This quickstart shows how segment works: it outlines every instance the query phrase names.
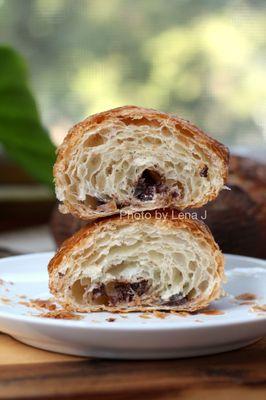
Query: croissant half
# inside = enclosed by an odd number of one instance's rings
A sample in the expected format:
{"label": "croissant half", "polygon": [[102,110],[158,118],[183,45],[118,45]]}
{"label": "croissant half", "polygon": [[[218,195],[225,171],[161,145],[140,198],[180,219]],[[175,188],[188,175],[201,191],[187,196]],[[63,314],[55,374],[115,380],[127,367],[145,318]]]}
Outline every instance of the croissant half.
{"label": "croissant half", "polygon": [[183,219],[178,216],[173,217],[170,213],[163,213],[163,218],[158,218],[157,212],[145,214],[143,219],[137,219],[132,216],[117,216],[106,218],[85,227],[65,242],[50,262],[49,267],[50,290],[63,306],[69,310],[83,312],[104,310],[113,311],[137,311],[160,310],[194,311],[203,308],[213,300],[219,297],[224,268],[224,262],[223,257],[208,228],[203,223],[189,219]]}
{"label": "croissant half", "polygon": [[91,116],[71,129],[58,151],[58,155],[54,171],[57,198],[62,202],[61,212],[70,213],[81,219],[89,220],[118,213],[130,213],[137,211],[170,207],[182,210],[187,207],[199,207],[216,197],[223,186],[227,177],[228,149],[207,135],[190,123],[175,116],[149,109],[132,106],[126,106]]}

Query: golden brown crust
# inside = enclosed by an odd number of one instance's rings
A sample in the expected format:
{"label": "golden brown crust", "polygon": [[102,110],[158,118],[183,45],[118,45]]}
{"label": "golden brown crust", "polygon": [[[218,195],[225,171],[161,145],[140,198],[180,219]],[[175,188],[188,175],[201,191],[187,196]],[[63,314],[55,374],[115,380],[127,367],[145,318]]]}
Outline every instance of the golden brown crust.
{"label": "golden brown crust", "polygon": [[[220,295],[220,287],[224,274],[224,259],[208,227],[203,222],[196,220],[187,218],[179,217],[176,211],[174,215],[172,210],[162,210],[164,214],[162,219],[156,218],[155,212],[150,212],[151,218],[144,220],[151,224],[162,223],[171,227],[181,228],[185,227],[190,231],[192,235],[201,238],[211,246],[212,252],[217,255],[217,270],[218,282],[208,299],[201,299],[188,303],[183,306],[179,306],[175,309],[179,311],[188,311],[192,312],[206,307],[212,300],[217,299]],[[115,215],[116,216],[107,217],[92,223],[84,227],[64,242],[50,262],[48,266],[49,278],[49,285],[51,293],[60,300],[60,289],[54,283],[54,275],[59,267],[64,257],[68,257],[77,246],[82,245],[82,240],[93,234],[96,229],[103,228],[109,229],[112,224],[119,226],[137,221],[133,218],[123,217]],[[145,307],[136,304],[135,306],[127,309],[117,307],[103,306],[99,306],[92,311],[126,312],[137,311],[147,311],[158,310],[158,307]],[[82,308],[73,308],[70,304],[60,301],[67,310],[72,311],[85,312]],[[161,309],[167,310],[174,309],[173,307],[162,307]]]}
{"label": "golden brown crust", "polygon": [[227,147],[210,137],[197,127],[190,122],[183,119],[172,114],[166,113],[151,109],[130,105],[129,105],[98,113],[93,115],[80,122],[72,127],[59,148],[57,154],[57,161],[55,165],[55,174],[56,172],[58,163],[65,158],[66,153],[69,147],[73,147],[78,138],[87,130],[93,126],[104,122],[108,120],[123,119],[123,117],[138,119],[145,118],[159,120],[172,120],[176,125],[176,129],[181,131],[186,136],[190,138],[192,137],[217,154],[223,161],[224,165],[224,170],[222,171],[222,175],[226,180],[228,171],[227,167],[229,160],[229,152]]}
{"label": "golden brown crust", "polygon": [[[174,125],[178,134],[182,133],[184,140],[193,140],[198,145],[206,148],[217,155],[222,162],[222,166],[220,174],[224,183],[226,182],[228,174],[229,151],[227,147],[210,137],[190,122],[171,114],[165,113],[151,109],[131,105],[117,108],[90,116],[81,122],[77,124],[69,131],[62,144],[58,149],[56,162],[54,166],[54,174],[56,184],[57,182],[57,177],[66,170],[67,166],[68,155],[75,146],[80,138],[87,130],[92,128],[107,121],[115,122],[119,120],[124,122],[131,119],[136,120],[154,121],[159,122],[166,120]],[[85,220],[89,220],[97,218],[101,216],[106,216],[121,212],[115,207],[105,212],[104,208],[100,214],[94,211],[88,209],[85,215],[68,201],[65,210],[78,218]],[[217,190],[213,190],[208,194],[204,200],[196,203],[186,205],[186,208],[190,207],[197,208],[203,206],[207,202],[213,200],[217,197]],[[165,204],[165,206],[175,207],[175,204]],[[94,140],[92,137],[92,144],[94,144]],[[107,203],[104,207],[108,205]]]}

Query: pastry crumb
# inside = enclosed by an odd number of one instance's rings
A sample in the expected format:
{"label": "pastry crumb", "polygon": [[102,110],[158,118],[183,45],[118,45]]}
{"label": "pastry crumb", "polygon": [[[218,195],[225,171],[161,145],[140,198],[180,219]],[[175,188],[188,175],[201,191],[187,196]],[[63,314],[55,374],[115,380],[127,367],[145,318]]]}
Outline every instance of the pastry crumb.
{"label": "pastry crumb", "polygon": [[167,317],[167,313],[158,311],[154,310],[156,311],[153,311],[153,315],[157,318],[164,319]]}
{"label": "pastry crumb", "polygon": [[224,315],[225,313],[223,311],[215,309],[205,309],[207,310],[203,310],[199,312],[200,314],[209,315]]}
{"label": "pastry crumb", "polygon": [[150,319],[152,317],[150,315],[143,313],[145,314],[141,314],[140,313],[139,318],[147,319]]}
{"label": "pastry crumb", "polygon": [[57,305],[54,303],[53,303],[51,299],[41,300],[43,299],[31,299],[28,301],[19,301],[19,304],[23,305],[30,308],[41,309],[46,309],[49,311],[54,311],[57,309]]}
{"label": "pastry crumb", "polygon": [[5,297],[0,297],[0,301],[5,304],[10,304],[11,302],[11,300],[9,298]]}
{"label": "pastry crumb", "polygon": [[112,322],[116,321],[116,318],[108,317],[110,318],[106,318],[107,323],[108,322]]}
{"label": "pastry crumb", "polygon": [[249,306],[256,303],[253,302],[251,301],[244,301],[238,304],[241,306],[244,305],[249,305]]}
{"label": "pastry crumb", "polygon": [[266,304],[256,304],[254,305],[249,309],[253,312],[266,312]]}
{"label": "pastry crumb", "polygon": [[36,316],[43,318],[64,319],[69,320],[79,320],[83,318],[81,315],[79,315],[63,310],[58,310],[56,311],[52,311],[45,313],[39,314]]}
{"label": "pastry crumb", "polygon": [[251,301],[256,299],[257,298],[255,294],[249,293],[243,293],[234,297],[236,298],[234,299],[238,300]]}
{"label": "pastry crumb", "polygon": [[179,311],[171,310],[170,313],[174,315],[180,316],[181,317],[185,317],[191,315],[187,312],[185,311]]}

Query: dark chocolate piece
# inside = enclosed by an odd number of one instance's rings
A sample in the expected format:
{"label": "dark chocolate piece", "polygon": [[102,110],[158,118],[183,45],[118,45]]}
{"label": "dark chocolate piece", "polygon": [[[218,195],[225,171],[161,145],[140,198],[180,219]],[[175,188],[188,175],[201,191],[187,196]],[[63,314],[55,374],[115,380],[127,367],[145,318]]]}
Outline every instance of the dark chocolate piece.
{"label": "dark chocolate piece", "polygon": [[171,295],[168,300],[163,302],[162,304],[166,306],[176,306],[184,304],[188,301],[187,296],[184,296],[180,293],[172,295]]}
{"label": "dark chocolate piece", "polygon": [[209,166],[205,165],[200,172],[200,176],[203,177],[207,177],[208,175],[208,167]]}
{"label": "dark chocolate piece", "polygon": [[102,284],[96,287],[92,290],[92,297],[95,299],[100,298],[98,297],[104,296],[106,295],[105,290],[105,286],[106,285]]}
{"label": "dark chocolate piece", "polygon": [[175,198],[179,197],[179,192],[176,190],[175,190],[171,193],[173,198]]}
{"label": "dark chocolate piece", "polygon": [[115,303],[120,302],[131,302],[137,294],[138,297],[142,295],[147,291],[148,287],[148,281],[146,280],[142,280],[137,282],[131,283],[123,282],[119,282],[115,284],[115,294],[112,298],[112,302],[115,301]]}
{"label": "dark chocolate piece", "polygon": [[142,280],[131,284],[131,287],[134,292],[139,296],[143,295],[148,289],[148,281],[146,280]]}
{"label": "dark chocolate piece", "polygon": [[162,179],[160,175],[155,171],[149,170],[147,169],[143,171],[143,172],[137,183],[134,193],[134,197],[135,197],[142,201],[151,201],[156,193],[163,193],[167,191],[167,187],[162,183]]}
{"label": "dark chocolate piece", "polygon": [[105,286],[106,285],[102,284],[92,290],[92,297],[95,301],[101,297],[106,300],[109,304],[113,306],[119,303],[131,302],[135,296],[140,296],[147,292],[149,287],[148,281],[144,279],[133,283],[125,282],[114,282],[114,288],[112,294],[107,295]]}

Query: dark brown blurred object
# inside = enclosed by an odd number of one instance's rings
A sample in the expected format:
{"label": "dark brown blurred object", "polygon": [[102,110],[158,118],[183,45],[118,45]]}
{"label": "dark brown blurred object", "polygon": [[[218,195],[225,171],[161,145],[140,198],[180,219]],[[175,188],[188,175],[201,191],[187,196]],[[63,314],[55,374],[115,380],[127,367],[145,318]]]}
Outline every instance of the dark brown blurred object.
{"label": "dark brown blurred object", "polygon": [[[227,253],[244,255],[262,258],[266,258],[266,165],[255,161],[245,157],[235,156],[231,156],[230,163],[229,178],[227,184],[232,190],[223,190],[215,201],[200,209],[190,211],[197,212],[199,218],[205,218],[205,210],[207,218],[203,220],[209,227],[222,250]],[[59,245],[76,231],[86,224],[84,221],[80,221],[70,215],[63,215],[56,209],[53,214],[51,226],[57,244]]]}
{"label": "dark brown blurred object", "polygon": [[0,154],[0,231],[3,231],[28,227],[48,223],[55,204],[55,200],[53,194],[45,187],[40,185],[32,180],[24,171],[9,160],[2,154]]}
{"label": "dark brown blurred object", "polygon": [[245,157],[235,156],[231,156],[230,163],[230,167],[229,184],[238,186],[244,189],[256,203],[262,206],[266,204],[266,163],[257,162],[252,159]]}
{"label": "dark brown blurred object", "polygon": [[208,217],[204,222],[208,225],[221,248],[224,252],[262,258],[266,258],[266,165],[245,157],[235,156],[231,156],[230,161],[229,177],[227,184],[232,190],[223,190],[220,194],[217,199],[199,210],[198,215],[205,216],[205,209]]}
{"label": "dark brown blurred object", "polygon": [[52,212],[51,225],[50,223],[52,233],[54,237],[56,243],[58,247],[69,237],[72,235],[82,227],[86,225],[86,222],[78,219],[74,217],[70,214],[61,214],[58,209],[58,204],[54,209],[53,214]]}
{"label": "dark brown blurred object", "polygon": [[32,201],[25,200],[21,201],[12,201],[10,200],[6,202],[0,202],[1,212],[0,231],[4,231],[16,229],[25,228],[38,225],[46,224],[49,222],[51,215],[55,202],[46,200],[42,201],[38,200],[36,201],[32,200]]}

